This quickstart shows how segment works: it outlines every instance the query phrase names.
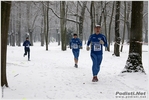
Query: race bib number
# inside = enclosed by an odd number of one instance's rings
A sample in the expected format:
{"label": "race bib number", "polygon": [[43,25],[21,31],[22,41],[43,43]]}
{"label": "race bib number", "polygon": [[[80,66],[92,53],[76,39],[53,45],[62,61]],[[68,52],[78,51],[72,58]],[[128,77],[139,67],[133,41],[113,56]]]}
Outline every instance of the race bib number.
{"label": "race bib number", "polygon": [[74,49],[78,49],[78,44],[72,44],[72,48]]}
{"label": "race bib number", "polygon": [[94,51],[101,51],[101,45],[99,43],[95,43],[94,46]]}
{"label": "race bib number", "polygon": [[28,45],[25,47],[29,48],[31,46]]}

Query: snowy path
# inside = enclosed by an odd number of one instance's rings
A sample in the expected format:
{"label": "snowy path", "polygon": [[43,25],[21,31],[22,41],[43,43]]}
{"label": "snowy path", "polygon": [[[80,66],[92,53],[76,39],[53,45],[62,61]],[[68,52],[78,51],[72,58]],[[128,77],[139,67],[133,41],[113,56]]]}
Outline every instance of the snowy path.
{"label": "snowy path", "polygon": [[[40,47],[40,43],[36,43],[34,47],[31,47],[31,61],[27,61],[27,57],[23,58],[23,47],[8,47],[7,73],[9,88],[5,88],[4,93],[4,98],[11,99],[68,99],[84,99],[82,100],[91,99],[97,99],[99,100],[108,99],[106,100],[113,99],[115,100],[115,93],[119,91],[143,91],[147,92],[147,81],[148,76],[139,73],[135,74],[127,74],[121,75],[120,73],[124,67],[128,56],[128,46],[125,46],[124,52],[121,53],[121,57],[116,57],[112,56],[112,52],[104,52],[102,65],[101,66],[101,70],[98,76],[100,81],[96,83],[91,82],[92,76],[91,68],[92,62],[90,56],[90,52],[86,51],[85,48],[80,52],[79,65],[78,69],[74,68],[73,56],[70,49],[66,51],[60,51],[60,47],[53,43],[49,45],[49,51],[45,51],[45,47]],[[143,46],[143,50],[147,51],[147,52],[143,52],[143,64],[147,74],[148,74],[148,51],[148,46]]]}

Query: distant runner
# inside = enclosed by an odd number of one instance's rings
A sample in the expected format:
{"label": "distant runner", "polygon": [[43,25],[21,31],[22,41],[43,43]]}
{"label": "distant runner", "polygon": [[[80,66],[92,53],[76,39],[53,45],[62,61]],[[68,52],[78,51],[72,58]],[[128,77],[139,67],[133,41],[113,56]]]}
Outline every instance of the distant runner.
{"label": "distant runner", "polygon": [[80,49],[82,49],[82,42],[77,36],[77,34],[73,34],[73,37],[70,42],[70,50],[71,48],[74,56],[74,60],[75,64],[74,67],[78,68],[78,60]]}
{"label": "distant runner", "polygon": [[87,48],[86,48],[88,52],[90,48],[89,46],[91,43],[91,53],[90,55],[93,63],[92,67],[92,71],[93,77],[92,82],[97,82],[98,80],[97,76],[99,71],[100,71],[100,65],[102,61],[103,48],[103,44],[106,48],[108,46],[106,37],[102,34],[100,33],[101,27],[100,25],[95,25],[95,29],[94,27],[95,33],[91,35],[90,36],[87,43]]}
{"label": "distant runner", "polygon": [[31,44],[28,37],[27,37],[23,44],[25,53],[24,54],[24,58],[26,54],[27,55],[28,52],[28,61],[30,61],[30,48]]}

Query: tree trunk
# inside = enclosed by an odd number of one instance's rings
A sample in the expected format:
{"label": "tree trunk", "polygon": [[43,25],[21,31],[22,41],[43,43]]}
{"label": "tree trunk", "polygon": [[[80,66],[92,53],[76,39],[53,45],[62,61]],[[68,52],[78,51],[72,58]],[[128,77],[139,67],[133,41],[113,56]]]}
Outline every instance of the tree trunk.
{"label": "tree trunk", "polygon": [[29,34],[29,39],[32,47],[33,45],[33,30],[31,29],[28,30]]}
{"label": "tree trunk", "polygon": [[31,12],[31,8],[30,10],[31,4],[31,2],[29,0],[27,3],[27,26],[28,30],[27,30],[29,34],[29,39],[31,43],[31,46],[33,46],[33,28],[31,26],[31,14],[30,16]]}
{"label": "tree trunk", "polygon": [[94,1],[91,1],[90,9],[90,13],[91,25],[91,30],[90,34],[92,34],[94,31],[94,23],[95,25],[94,20],[95,19],[94,12],[95,12],[94,5]]}
{"label": "tree trunk", "polygon": [[47,23],[46,18],[46,8],[47,7],[43,6],[43,24],[44,22],[43,26],[44,25],[43,29],[45,40],[46,42],[46,32],[47,30],[46,31],[46,27],[47,29],[46,24],[47,26],[46,21]]}
{"label": "tree trunk", "polygon": [[12,27],[11,25],[12,29],[12,46],[15,46],[15,16],[12,15]]}
{"label": "tree trunk", "polygon": [[[9,29],[8,33],[9,31],[8,36],[8,44],[7,42],[8,46],[10,43],[10,46],[15,46],[14,40],[14,36],[13,25],[13,19],[12,14],[10,14],[9,25]],[[12,12],[11,11],[11,13],[12,13]]]}
{"label": "tree trunk", "polygon": [[146,29],[145,32],[145,41],[143,42],[148,43],[148,29]]}
{"label": "tree trunk", "polygon": [[44,16],[41,21],[41,35],[40,33],[41,37],[41,46],[44,46],[44,35],[43,28],[43,24]]}
{"label": "tree trunk", "polygon": [[65,8],[66,2],[64,1],[60,1],[60,15],[61,19],[60,19],[61,33],[61,40],[62,44],[61,42],[62,46],[61,44],[61,50],[64,51],[66,50],[66,44],[67,46],[66,41],[66,16],[65,12],[66,12]]}
{"label": "tree trunk", "polygon": [[19,6],[20,6],[19,10],[19,14],[17,15],[19,15],[18,28],[18,46],[21,46],[21,2],[19,2]]}
{"label": "tree trunk", "polygon": [[12,35],[12,46],[15,46],[15,34],[13,30]]}
{"label": "tree trunk", "polygon": [[[104,25],[105,29],[104,27],[105,31],[105,35],[108,39],[107,30],[107,24],[106,26],[107,22],[107,13],[106,6],[106,2],[104,8],[104,14],[103,12],[104,16]],[[104,49],[109,51],[109,45],[107,48]]]}
{"label": "tree trunk", "polygon": [[[14,24],[15,22],[13,14],[11,17],[11,26],[12,38],[12,46],[15,46],[15,30],[14,32],[15,29]],[[11,11],[12,11],[12,10],[11,9]]]}
{"label": "tree trunk", "polygon": [[7,44],[8,45],[12,46],[12,30],[11,32],[12,28],[12,14],[10,13],[9,25],[8,34],[7,41],[8,39]]}
{"label": "tree trunk", "polygon": [[[16,18],[14,14],[12,18],[13,18],[13,29],[12,27],[14,35],[13,37],[13,42],[15,47],[16,43],[16,20],[15,22]],[[16,13],[16,10],[13,12]],[[15,10],[15,7],[14,8]]]}
{"label": "tree trunk", "polygon": [[41,35],[41,46],[44,46],[44,33],[42,31],[40,35]]}
{"label": "tree trunk", "polygon": [[47,8],[48,4],[50,3],[46,2],[45,4],[47,4],[47,6],[43,6],[43,12],[44,20],[43,18],[44,22],[44,33],[46,46],[46,50],[48,50],[48,42],[49,44],[48,39],[48,28],[49,30],[48,25],[48,9]]}
{"label": "tree trunk", "polygon": [[83,4],[81,11],[81,16],[79,18],[79,23],[80,21],[79,28],[79,37],[82,42],[83,40],[83,25],[85,12],[86,7],[87,3],[87,1],[84,1]]}
{"label": "tree trunk", "polygon": [[45,43],[46,45],[46,38],[47,28],[46,30],[47,26],[46,22],[47,24],[46,13],[47,15],[46,11],[46,7],[44,5],[44,31]]}
{"label": "tree trunk", "polygon": [[122,40],[121,51],[122,53],[123,47],[125,36],[125,32],[126,20],[126,1],[124,1],[124,8],[125,6],[124,11],[124,22],[123,35]]}
{"label": "tree trunk", "polygon": [[97,24],[102,25],[102,17],[104,9],[103,6],[103,1],[101,1],[101,9],[102,9],[99,22],[99,23]]}
{"label": "tree trunk", "polygon": [[[78,10],[79,12],[78,8],[79,10],[79,1],[77,1],[77,2],[76,14],[78,15]],[[76,33],[79,34],[78,22],[77,24],[76,22]],[[78,21],[78,16],[76,16],[76,21]]]}
{"label": "tree trunk", "polygon": [[9,21],[10,11],[11,5],[11,1],[1,1],[1,49],[2,47],[1,52],[1,86],[3,86],[5,85],[7,88],[8,86],[6,71],[6,63],[7,49],[7,39],[8,33]]}
{"label": "tree trunk", "polygon": [[116,56],[120,56],[120,50],[119,52],[120,42],[120,35],[119,31],[120,23],[120,1],[116,1],[116,9],[115,22],[115,38],[114,51],[114,55]]}
{"label": "tree trunk", "polygon": [[60,36],[59,29],[55,29],[57,30],[57,37],[58,47],[60,44]]}
{"label": "tree trunk", "polygon": [[[47,29],[45,37],[46,36],[45,38],[46,42],[46,50],[48,51],[49,38],[49,33],[48,35],[49,29],[49,16],[48,18],[49,13],[48,15],[49,10],[47,7],[46,12],[46,25],[47,23],[46,27],[47,25],[46,31]],[[49,1],[46,2],[47,6],[48,7],[49,7]]]}
{"label": "tree trunk", "polygon": [[95,7],[95,24],[99,24],[99,17],[100,19],[99,14],[100,10],[99,12],[100,6],[100,2],[95,3],[98,5],[96,6]]}
{"label": "tree trunk", "polygon": [[143,19],[143,1],[132,1],[132,10],[131,25],[130,43],[129,52],[128,59],[127,59],[125,67],[123,71],[122,72],[122,73],[127,72],[131,73],[132,72],[141,72],[145,73],[142,63],[142,25],[143,21],[142,23]]}
{"label": "tree trunk", "polygon": [[128,7],[127,11],[127,15],[125,16],[127,16],[127,20],[126,23],[128,36],[127,39],[127,43],[129,43],[130,37],[130,29],[131,29],[129,20],[130,16],[129,18],[131,11],[130,5],[131,6],[130,2],[128,2],[128,6],[127,9]]}
{"label": "tree trunk", "polygon": [[112,12],[110,19],[109,27],[108,38],[108,51],[110,51],[110,45],[111,39],[110,41],[111,35],[111,31],[112,19],[114,13],[114,9],[115,1],[113,1]]}
{"label": "tree trunk", "polygon": [[144,22],[145,34],[145,39],[144,40],[145,44],[148,43],[148,26],[147,28],[148,24],[148,20],[147,22],[144,18]]}

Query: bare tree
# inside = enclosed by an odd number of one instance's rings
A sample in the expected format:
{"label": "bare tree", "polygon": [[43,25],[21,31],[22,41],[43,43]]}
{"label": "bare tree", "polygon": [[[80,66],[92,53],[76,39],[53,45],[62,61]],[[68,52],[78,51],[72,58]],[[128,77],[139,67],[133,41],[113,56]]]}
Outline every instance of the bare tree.
{"label": "bare tree", "polygon": [[127,16],[126,21],[127,31],[128,35],[127,39],[127,43],[129,43],[129,42],[130,36],[129,38],[130,34],[130,28],[131,30],[130,21],[129,18],[130,20],[131,8],[131,2],[129,0],[127,3],[127,13],[126,18]]}
{"label": "bare tree", "polygon": [[11,29],[12,35],[12,46],[15,46],[15,20],[14,15],[12,15],[12,20],[11,18],[12,21],[12,25],[11,23],[12,27],[11,25],[12,31]]}
{"label": "bare tree", "polygon": [[143,11],[144,9],[143,20],[143,33],[145,34],[143,34],[145,38],[144,39],[145,44],[148,44],[148,1],[144,1],[144,7]]}
{"label": "bare tree", "polygon": [[[49,29],[49,33],[48,37],[53,37],[58,39],[59,36],[59,39],[61,34],[60,29],[60,21],[57,20],[59,19],[63,19],[60,15],[60,8],[59,4],[60,5],[59,1],[53,1],[49,2],[49,6],[41,1],[24,1],[26,2],[20,1],[13,1],[12,5],[13,7],[10,19],[11,19],[10,23],[9,34],[9,41],[12,46],[15,42],[14,39],[16,39],[17,46],[18,44],[18,37],[19,33],[21,33],[20,35],[21,39],[29,35],[31,43],[33,46],[33,41],[34,43],[37,39],[42,41],[41,45],[43,46],[45,41],[44,42],[45,35],[43,31],[44,25],[43,13],[42,6],[45,6],[48,10],[49,8]],[[106,50],[110,51],[110,42],[114,40],[113,35],[114,37],[114,34],[110,34],[114,32],[114,24],[115,18],[113,17],[115,10],[113,2],[109,1],[76,1],[78,2],[71,1],[67,1],[65,5],[65,21],[68,22],[64,25],[67,25],[66,30],[70,29],[72,26],[75,30],[75,31],[82,40],[88,38],[89,34],[93,33],[94,24],[100,24],[103,28],[102,27],[103,34],[104,32],[107,37],[109,46]],[[129,37],[131,25],[130,20],[131,22],[131,15],[130,17],[131,11],[131,5],[132,5],[130,1],[126,1],[126,7],[126,11],[127,12],[123,13],[124,10],[122,10],[125,6],[121,5],[120,17],[120,22],[123,21],[127,25],[123,25],[119,26],[120,30],[119,31],[123,33],[118,33],[122,36],[122,43],[124,43],[123,41],[127,39],[128,43],[129,41]],[[147,16],[148,15],[147,11],[144,11],[144,18],[143,16],[144,24],[143,29],[144,35],[143,39],[144,39],[146,43],[148,40],[147,31],[148,33]],[[68,42],[67,38],[66,40],[66,44]],[[60,40],[59,42],[57,41],[59,45],[60,44]],[[125,20],[124,16],[127,16]],[[146,2],[144,5],[146,4],[147,7],[147,3]],[[57,16],[55,17],[50,17],[52,16]],[[126,29],[123,29],[124,27],[125,26]],[[86,13],[86,11],[88,12],[90,13]],[[127,15],[122,15],[125,14]],[[123,18],[121,19],[122,16]],[[53,22],[56,21],[58,22]],[[30,33],[27,35],[26,34]],[[122,51],[122,46],[121,49]]]}
{"label": "bare tree", "polygon": [[61,50],[65,51],[66,49],[66,44],[67,46],[66,41],[66,8],[65,10],[66,2],[64,1],[60,1],[60,15],[61,19],[60,19],[61,33],[61,41],[62,43]]}
{"label": "bare tree", "polygon": [[[58,47],[60,44],[60,36],[59,27],[58,20],[57,18],[55,22],[56,26],[57,37]],[[58,11],[58,4],[59,2],[57,0],[55,8],[56,10],[57,13]]]}
{"label": "bare tree", "polygon": [[11,5],[11,1],[1,1],[1,38],[2,36],[1,41],[2,44],[1,45],[2,50],[1,48],[1,86],[4,86],[4,84],[7,88],[8,86],[6,71],[6,61],[7,57],[6,59],[7,53],[7,38],[8,34],[9,20]]}
{"label": "bare tree", "polygon": [[[12,7],[13,2],[11,2],[11,30],[10,30],[12,33],[12,46],[15,46],[16,40],[16,20],[15,22],[16,19],[16,15],[15,17],[16,12],[15,8],[17,7],[13,6]],[[10,27],[9,26],[9,28],[10,28]]]}
{"label": "bare tree", "polygon": [[[73,22],[79,24],[79,37],[82,41],[83,39],[83,25],[85,13],[85,9],[87,4],[87,1],[83,1],[85,2],[82,2],[82,5],[79,1],[78,3],[81,8],[80,13],[80,15],[75,14],[71,14],[72,16],[76,16],[79,17],[79,22],[75,20],[67,18],[67,13],[66,13],[68,8],[66,2],[60,2],[60,16],[50,7],[48,7],[53,13],[57,18],[59,18],[61,23],[60,24],[61,28],[61,42],[63,43],[67,42],[66,39],[64,39],[66,38],[65,34],[62,33],[67,31],[65,30],[67,29],[63,29],[66,28],[66,22],[68,21]],[[66,50],[66,44],[62,44],[62,50]],[[65,14],[66,15],[63,14],[64,12]],[[63,22],[63,27],[62,25]],[[63,39],[62,37],[64,37]],[[61,10],[62,9],[64,10]]]}
{"label": "bare tree", "polygon": [[120,56],[119,45],[120,47],[120,35],[119,31],[120,25],[120,17],[119,19],[120,15],[120,1],[116,1],[116,9],[115,22],[115,38],[114,51],[115,56]]}
{"label": "bare tree", "polygon": [[18,15],[18,22],[17,20],[18,24],[17,22],[18,34],[18,38],[17,36],[18,40],[18,46],[21,46],[21,2],[19,2]]}
{"label": "bare tree", "polygon": [[101,1],[101,12],[99,22],[98,24],[102,25],[102,18],[104,17],[102,17],[104,9],[103,5],[103,1]]}
{"label": "bare tree", "polygon": [[16,9],[14,10],[16,10],[15,14],[17,15],[15,15],[16,19],[16,23],[15,21],[16,25],[15,27],[16,39],[16,44],[17,46],[21,46],[21,2],[13,2],[15,3],[12,3],[16,5]]}
{"label": "bare tree", "polygon": [[[104,7],[103,13],[104,21],[104,29],[105,31],[104,32],[106,37],[108,37],[107,32],[107,4],[109,3],[105,2]],[[109,51],[109,45],[107,48],[104,49]]]}
{"label": "bare tree", "polygon": [[[48,50],[49,38],[49,10],[50,9],[46,8],[46,31],[45,35],[46,45],[46,50]],[[47,6],[48,8],[49,6],[49,1],[46,2]]]}
{"label": "bare tree", "polygon": [[112,20],[114,13],[115,0],[114,2],[113,0],[112,12],[110,18],[109,28],[108,37],[108,46],[107,50],[110,51],[110,46],[111,38],[110,40],[111,36],[111,32]]}
{"label": "bare tree", "polygon": [[125,28],[126,24],[126,1],[124,1],[124,8],[125,6],[124,11],[124,25],[123,32],[122,41],[121,50],[120,50],[122,53],[124,41],[125,35],[125,30],[126,26]]}
{"label": "bare tree", "polygon": [[[43,7],[43,23],[44,27],[43,28],[44,36],[42,36],[46,38],[47,28],[46,30],[47,27],[47,23],[46,25],[47,21],[47,17],[46,19],[47,15],[47,10],[46,12],[47,9],[45,5],[41,6]],[[44,2],[43,3],[44,5]],[[46,41],[46,40],[45,39],[45,41]]]}
{"label": "bare tree", "polygon": [[[77,1],[77,2],[76,14],[78,15],[79,13],[78,14],[79,8],[79,1]],[[76,32],[78,35],[79,31],[79,27],[77,22],[76,24],[76,28],[77,30]],[[76,16],[76,21],[78,21],[78,16]]]}
{"label": "bare tree", "polygon": [[[40,14],[39,14],[41,9],[40,8],[36,8],[36,10],[34,9],[35,10],[33,13],[32,9],[33,11],[33,3],[35,2],[27,1],[26,5],[27,3],[27,24],[28,30],[27,30],[29,34],[30,38],[31,45],[33,46],[33,33],[36,26],[35,25],[37,19]],[[35,4],[35,6],[36,6],[36,5]]]}
{"label": "bare tree", "polygon": [[95,12],[94,1],[91,1],[90,8],[90,13],[91,25],[91,33],[90,31],[91,35],[94,31],[95,21]]}
{"label": "bare tree", "polygon": [[148,20],[147,22],[145,18],[144,20],[144,24],[145,36],[144,42],[147,43],[148,43]]}
{"label": "bare tree", "polygon": [[122,72],[122,73],[127,72],[131,73],[132,72],[141,72],[145,73],[142,63],[142,31],[143,15],[143,1],[132,1],[132,10],[131,25],[130,43],[129,52],[128,59],[127,59],[125,67],[123,71]]}
{"label": "bare tree", "polygon": [[12,5],[11,7],[11,11],[9,25],[9,29],[8,36],[8,40],[7,44],[9,45],[10,43],[10,46],[15,46],[15,35],[14,28],[14,24],[15,20],[14,22],[14,16],[12,11],[13,9]]}
{"label": "bare tree", "polygon": [[[41,37],[41,46],[44,46],[44,34],[43,30],[44,22],[44,17],[42,17],[41,22],[41,35],[40,33]],[[43,5],[42,4],[42,6],[43,6]],[[44,11],[44,10],[43,9],[43,11]],[[43,16],[44,16],[44,15],[43,14]]]}
{"label": "bare tree", "polygon": [[79,17],[79,36],[80,40],[84,41],[83,40],[83,25],[84,21],[85,11],[87,3],[87,1],[84,1],[81,9],[81,15]]}
{"label": "bare tree", "polygon": [[44,34],[46,46],[46,50],[48,50],[48,43],[49,45],[48,38],[48,32],[49,28],[48,25],[49,27],[48,23],[49,25],[48,20],[48,8],[47,7],[49,6],[49,2],[48,1],[44,3],[43,2],[44,6],[42,6],[43,8],[43,18],[44,22],[43,20],[44,24]]}

